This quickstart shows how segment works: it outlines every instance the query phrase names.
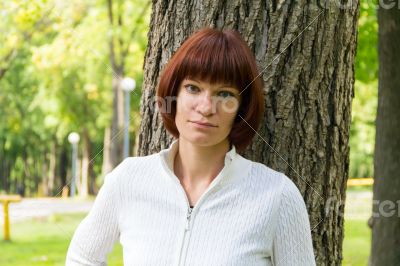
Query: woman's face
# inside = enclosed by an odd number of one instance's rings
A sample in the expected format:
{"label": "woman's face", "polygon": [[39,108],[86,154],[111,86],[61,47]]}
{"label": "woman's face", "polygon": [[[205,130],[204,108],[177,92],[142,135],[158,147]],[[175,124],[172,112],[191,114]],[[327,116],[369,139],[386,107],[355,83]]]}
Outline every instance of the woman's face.
{"label": "woman's face", "polygon": [[186,78],[182,81],[179,88],[177,100],[177,107],[175,119],[176,126],[180,134],[180,138],[182,138],[197,145],[204,146],[212,146],[228,140],[228,136],[230,132],[240,104],[241,98],[238,89],[226,84],[211,84],[203,80],[191,79]]}

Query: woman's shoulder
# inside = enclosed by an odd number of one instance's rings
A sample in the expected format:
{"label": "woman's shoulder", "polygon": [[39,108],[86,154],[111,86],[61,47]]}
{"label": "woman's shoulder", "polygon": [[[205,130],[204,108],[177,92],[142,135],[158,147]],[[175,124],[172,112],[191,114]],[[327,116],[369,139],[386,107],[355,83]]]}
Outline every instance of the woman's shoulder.
{"label": "woman's shoulder", "polygon": [[252,176],[269,187],[273,187],[274,190],[277,190],[282,197],[291,197],[298,198],[301,194],[296,184],[287,176],[282,172],[273,169],[259,162],[251,161],[252,165]]}
{"label": "woman's shoulder", "polygon": [[277,178],[281,178],[276,176],[282,176],[282,173],[269,167],[264,164],[255,161],[251,161],[252,165],[253,165],[253,169],[254,169],[264,176],[272,176]]}
{"label": "woman's shoulder", "polygon": [[159,153],[155,153],[153,154],[152,154],[144,156],[139,156],[129,157],[123,160],[124,161],[120,164],[124,164],[126,168],[127,167],[128,167],[140,164],[151,164],[158,160],[159,160]]}
{"label": "woman's shoulder", "polygon": [[138,174],[140,174],[149,169],[154,169],[156,163],[159,158],[157,153],[145,156],[140,156],[130,157],[126,158],[119,164],[109,173],[105,176],[112,176],[112,179],[117,179],[122,182],[124,179],[131,179]]}
{"label": "woman's shoulder", "polygon": [[254,161],[250,161],[252,166],[251,169],[251,176],[258,179],[261,182],[271,184],[271,183],[276,184],[281,184],[285,182],[287,178],[284,173],[281,172],[271,168],[261,163]]}

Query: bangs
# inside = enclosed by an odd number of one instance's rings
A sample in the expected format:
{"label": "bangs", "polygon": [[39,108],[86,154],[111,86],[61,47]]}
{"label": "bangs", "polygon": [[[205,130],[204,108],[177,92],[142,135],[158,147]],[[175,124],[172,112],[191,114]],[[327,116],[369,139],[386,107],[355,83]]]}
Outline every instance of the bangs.
{"label": "bangs", "polygon": [[203,80],[213,84],[218,83],[225,84],[237,88],[241,93],[247,85],[245,83],[249,78],[245,70],[246,62],[241,62],[246,59],[242,57],[235,46],[222,36],[215,35],[202,40],[190,49],[188,49],[182,60],[176,70],[177,72],[178,79],[182,80],[186,78],[191,78]]}

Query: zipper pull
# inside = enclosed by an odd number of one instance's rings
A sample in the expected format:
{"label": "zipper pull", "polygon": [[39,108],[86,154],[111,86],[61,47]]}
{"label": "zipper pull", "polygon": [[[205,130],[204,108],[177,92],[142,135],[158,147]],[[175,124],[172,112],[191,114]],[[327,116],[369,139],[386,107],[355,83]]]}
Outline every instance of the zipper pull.
{"label": "zipper pull", "polygon": [[187,220],[186,226],[186,230],[189,230],[190,221],[192,212],[192,208],[189,207],[188,209]]}

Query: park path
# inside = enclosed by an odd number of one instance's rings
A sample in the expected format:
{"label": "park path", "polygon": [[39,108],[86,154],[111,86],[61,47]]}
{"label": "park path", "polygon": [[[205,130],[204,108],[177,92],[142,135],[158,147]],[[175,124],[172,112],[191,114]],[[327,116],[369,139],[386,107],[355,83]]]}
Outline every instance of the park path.
{"label": "park path", "polygon": [[373,195],[372,191],[352,191],[350,190],[346,192],[346,196],[345,213],[344,215],[345,219],[352,219],[363,220],[367,221],[370,217],[372,213],[372,203]]}
{"label": "park path", "polygon": [[[22,221],[32,218],[41,217],[47,217],[53,214],[69,213],[88,212],[91,208],[93,204],[93,200],[72,199],[54,198],[23,198],[22,202],[16,203],[10,203],[9,208],[10,223]],[[4,221],[3,216],[3,207],[0,203],[0,225],[2,225]]]}
{"label": "park path", "polygon": [[[91,208],[93,204],[93,200],[53,198],[25,198],[19,203],[11,203],[9,208],[10,210],[10,221],[13,222],[23,221],[35,217],[47,217],[53,214],[74,213],[82,212],[87,213]],[[345,219],[361,219],[366,220],[371,216],[372,196],[372,192],[368,191],[348,191],[346,197],[346,202]],[[3,208],[0,203],[0,225],[3,224]]]}

